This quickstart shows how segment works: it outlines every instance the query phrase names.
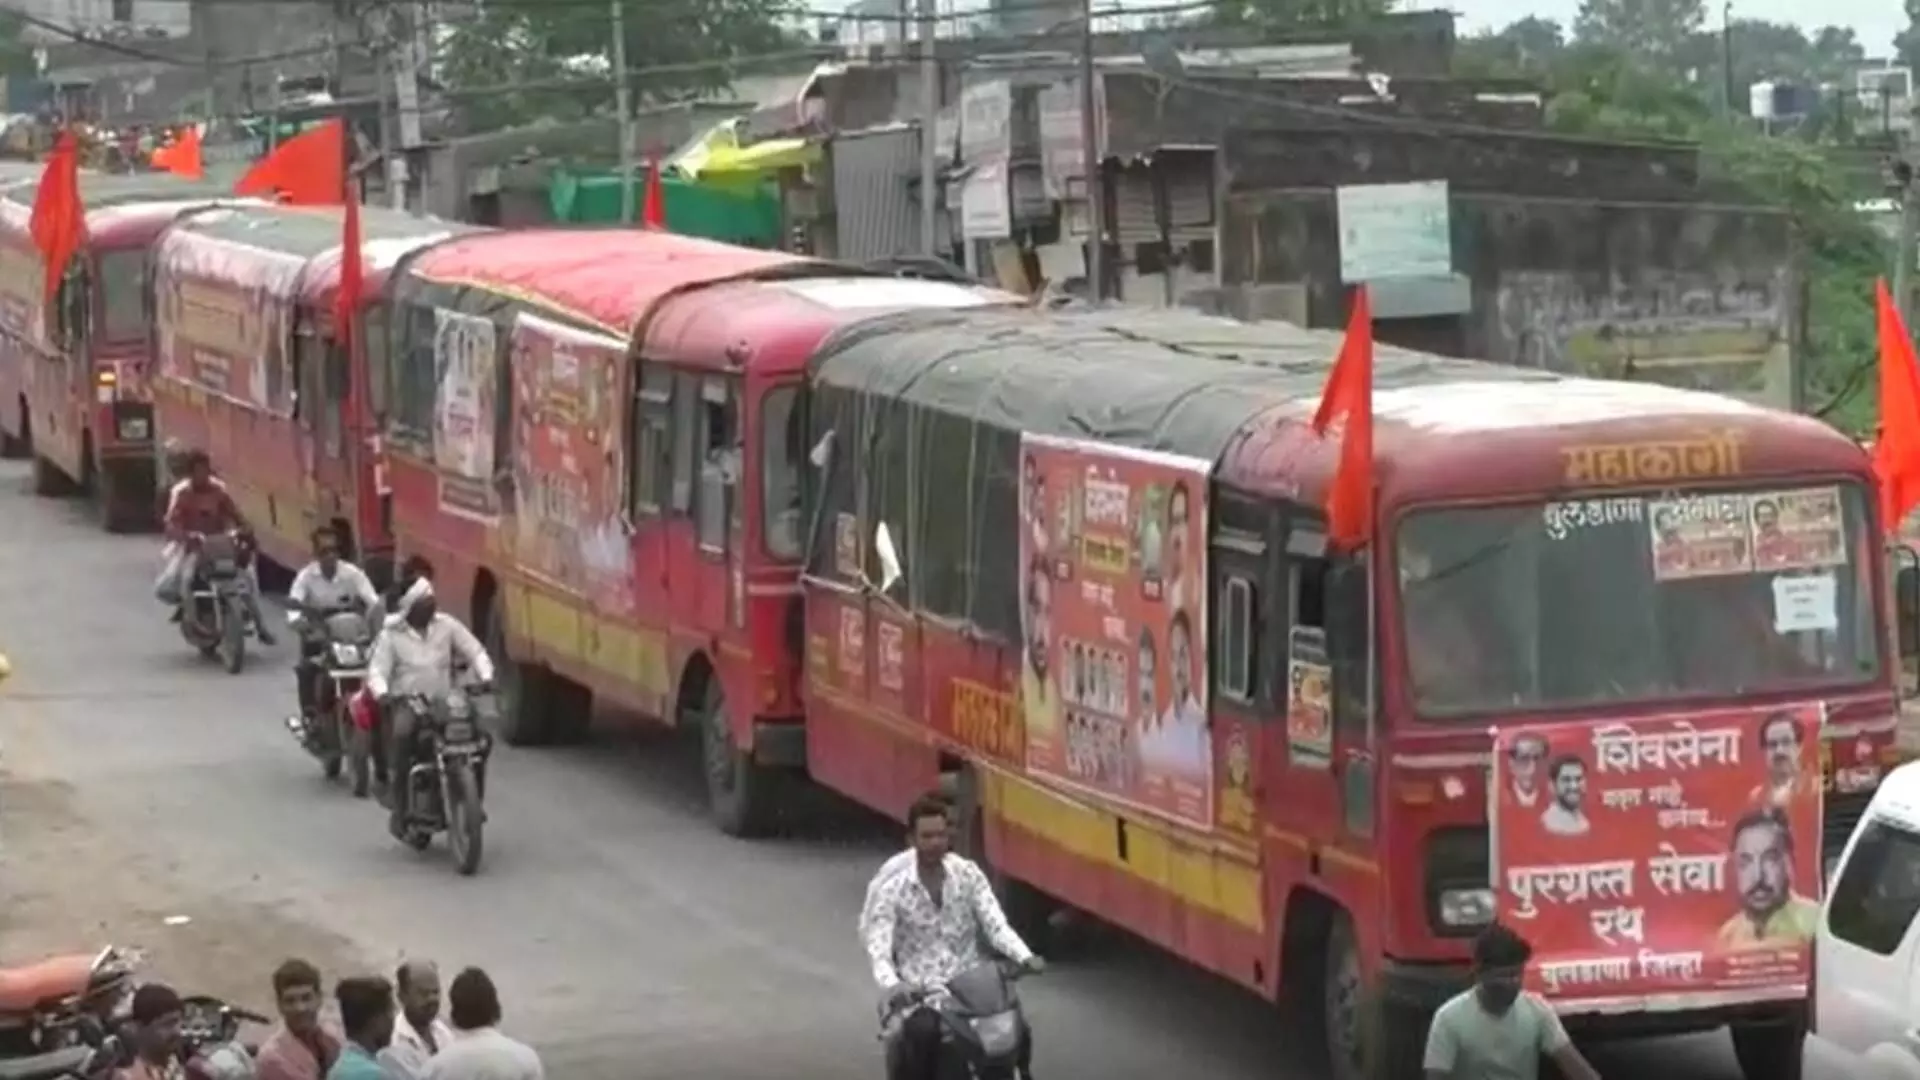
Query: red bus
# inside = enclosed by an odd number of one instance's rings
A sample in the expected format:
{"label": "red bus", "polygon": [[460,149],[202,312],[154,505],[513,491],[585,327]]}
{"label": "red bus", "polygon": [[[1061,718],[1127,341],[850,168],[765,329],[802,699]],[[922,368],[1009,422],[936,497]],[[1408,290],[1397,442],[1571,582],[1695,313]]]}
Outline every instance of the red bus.
{"label": "red bus", "polygon": [[397,545],[437,561],[449,609],[468,611],[501,660],[508,737],[525,743],[578,735],[595,695],[701,731],[712,812],[728,833],[763,829],[801,775],[891,815],[935,785],[957,793],[966,848],[992,869],[1026,930],[1070,905],[1281,1003],[1322,1046],[1340,1080],[1417,1078],[1427,1015],[1466,983],[1470,942],[1494,917],[1513,920],[1536,944],[1535,984],[1582,1034],[1629,1035],[1732,1027],[1740,1063],[1753,1080],[1799,1076],[1809,905],[1822,887],[1822,848],[1848,831],[1898,750],[1888,592],[1866,456],[1821,423],[1680,389],[1580,380],[1380,348],[1375,405],[1379,537],[1356,557],[1330,550],[1320,509],[1338,451],[1308,426],[1338,337],[1169,312],[1038,313],[981,289],[863,277],[826,264],[648,233],[529,233],[456,239],[408,257],[397,276],[390,446]]}
{"label": "red bus", "polygon": [[[836,327],[890,310],[1012,303],[1006,294],[943,283],[863,276],[860,271],[690,238],[625,230],[600,232],[531,231],[458,238],[408,257],[393,288],[395,365],[388,430],[395,531],[401,550],[433,559],[448,609],[467,611],[501,663],[507,734],[515,743],[564,739],[581,733],[594,695],[670,723],[703,716],[717,722],[718,753],[744,776],[802,764],[795,618],[803,529],[798,503],[805,452],[796,404],[807,355]],[[716,811],[726,828],[745,832],[765,822],[765,786],[754,782],[716,792]]]}
{"label": "red bus", "polygon": [[311,529],[326,522],[343,531],[349,550],[382,584],[390,576],[392,543],[384,520],[383,471],[375,418],[383,406],[387,343],[385,290],[390,269],[408,252],[476,229],[367,207],[361,212],[364,289],[361,310],[365,363],[352,363],[338,336],[332,311],[339,278],[342,210],[248,204],[209,208],[181,216],[158,240],[152,257],[158,366],[153,379],[160,433],[208,451],[258,534],[263,553],[282,567],[296,567],[308,560]]}
{"label": "red bus", "polygon": [[33,457],[35,493],[55,496],[77,491],[91,496],[107,529],[121,531],[149,526],[156,515],[158,465],[148,378],[151,347],[148,260],[154,239],[180,214],[226,198],[225,186],[156,174],[85,175],[81,183],[89,240],[69,270],[57,304],[48,312],[42,298],[40,259],[27,229],[38,182],[10,186],[0,196],[0,258],[5,259],[5,359],[0,365],[16,374],[12,397],[0,402],[0,431]]}

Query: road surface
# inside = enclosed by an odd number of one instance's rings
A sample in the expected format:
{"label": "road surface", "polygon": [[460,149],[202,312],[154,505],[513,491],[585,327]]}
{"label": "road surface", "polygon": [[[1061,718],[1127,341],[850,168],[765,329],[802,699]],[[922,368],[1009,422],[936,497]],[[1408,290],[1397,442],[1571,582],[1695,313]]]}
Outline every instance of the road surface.
{"label": "road surface", "polygon": [[[722,838],[704,820],[695,769],[673,739],[631,733],[604,735],[576,750],[500,752],[491,781],[486,864],[476,879],[457,878],[441,845],[419,857],[388,839],[380,810],[327,783],[282,727],[292,701],[287,642],[232,678],[188,650],[149,595],[158,541],[104,536],[75,504],[27,496],[24,468],[0,463],[0,645],[16,672],[0,698],[0,955],[12,959],[115,941],[147,951],[150,976],[271,1010],[268,973],[285,956],[307,956],[331,976],[390,968],[407,954],[489,969],[502,989],[508,1029],[536,1044],[556,1080],[631,1080],[648,1076],[861,1078],[877,1076],[872,991],[852,930],[867,877],[895,843],[893,830],[845,808],[822,810],[786,840],[751,844]],[[1051,1080],[1153,1080],[1188,1075],[1218,1080],[1306,1079],[1260,1002],[1138,946],[1116,940],[1063,959],[1025,991],[1039,1035],[1038,1070]],[[1595,1051],[1608,1077],[1653,1067],[1697,1080],[1737,1080],[1724,1034]]]}

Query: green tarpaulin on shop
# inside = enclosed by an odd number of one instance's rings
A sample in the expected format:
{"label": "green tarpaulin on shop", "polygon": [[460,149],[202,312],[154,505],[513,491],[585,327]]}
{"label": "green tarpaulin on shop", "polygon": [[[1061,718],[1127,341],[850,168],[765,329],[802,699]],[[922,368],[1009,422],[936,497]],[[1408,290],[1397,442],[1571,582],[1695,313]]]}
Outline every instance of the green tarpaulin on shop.
{"label": "green tarpaulin on shop", "polygon": [[[777,248],[781,240],[780,205],[771,185],[750,187],[709,185],[667,174],[661,178],[667,228],[677,234],[708,238],[757,248]],[[617,175],[610,173],[574,173],[556,169],[549,185],[550,204],[556,222],[572,224],[610,224],[619,221],[621,196]],[[644,202],[645,173],[633,179],[636,219]]]}

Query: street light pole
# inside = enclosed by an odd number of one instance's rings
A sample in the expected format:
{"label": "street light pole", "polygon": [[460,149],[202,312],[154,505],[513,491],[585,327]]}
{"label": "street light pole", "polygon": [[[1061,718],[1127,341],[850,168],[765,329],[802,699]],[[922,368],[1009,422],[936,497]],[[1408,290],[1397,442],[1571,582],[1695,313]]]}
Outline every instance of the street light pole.
{"label": "street light pole", "polygon": [[1092,0],[1082,0],[1080,55],[1080,102],[1084,187],[1087,206],[1088,239],[1087,274],[1089,297],[1096,302],[1105,299],[1105,207],[1100,148],[1098,144],[1099,125],[1096,109],[1099,96],[1096,92],[1095,71],[1093,8]]}
{"label": "street light pole", "polygon": [[612,62],[614,69],[618,117],[620,205],[620,220],[623,225],[632,224],[635,219],[635,193],[633,187],[633,175],[635,167],[634,123],[625,39],[624,0],[609,0],[612,35]]}

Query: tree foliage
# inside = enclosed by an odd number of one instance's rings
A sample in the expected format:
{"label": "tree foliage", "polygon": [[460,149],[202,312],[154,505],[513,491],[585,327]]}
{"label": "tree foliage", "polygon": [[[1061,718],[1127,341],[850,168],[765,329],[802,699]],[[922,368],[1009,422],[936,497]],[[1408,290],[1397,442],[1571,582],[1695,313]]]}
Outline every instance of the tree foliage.
{"label": "tree foliage", "polygon": [[[1702,147],[1704,198],[1765,204],[1783,208],[1793,216],[1807,287],[1807,340],[1798,353],[1808,372],[1809,404],[1839,426],[1862,434],[1871,430],[1874,407],[1870,366],[1874,354],[1873,281],[1890,267],[1890,248],[1855,204],[1882,195],[1873,181],[1847,169],[1833,129],[1809,127],[1785,136],[1763,134],[1741,120],[1747,85],[1767,78],[1811,83],[1842,79],[1865,55],[1851,30],[1828,26],[1809,36],[1794,27],[1754,20],[1735,20],[1725,34],[1701,30],[1698,0],[1587,0],[1571,37],[1552,21],[1533,17],[1462,41],[1455,57],[1463,75],[1532,77],[1544,86],[1548,124],[1568,133],[1600,137],[1688,139]],[[1723,82],[1732,82],[1740,108],[1725,110]],[[1731,56],[1731,80],[1721,65]]]}
{"label": "tree foliage", "polygon": [[1247,25],[1278,31],[1359,25],[1388,14],[1394,7],[1392,0],[1219,0],[1212,9],[1212,21],[1230,25]]}
{"label": "tree foliage", "polygon": [[[483,130],[546,118],[565,120],[612,111],[614,100],[611,66],[611,9],[593,4],[561,3],[550,5],[478,5],[472,17],[449,26],[441,51],[440,77],[457,93],[469,128]],[[739,74],[741,64],[800,44],[783,22],[794,9],[791,0],[622,0],[627,67],[633,74],[636,107],[652,101],[671,100],[728,83]]]}

